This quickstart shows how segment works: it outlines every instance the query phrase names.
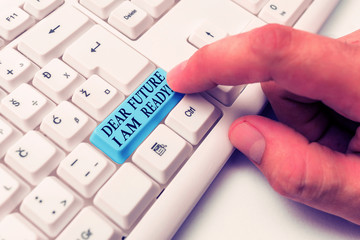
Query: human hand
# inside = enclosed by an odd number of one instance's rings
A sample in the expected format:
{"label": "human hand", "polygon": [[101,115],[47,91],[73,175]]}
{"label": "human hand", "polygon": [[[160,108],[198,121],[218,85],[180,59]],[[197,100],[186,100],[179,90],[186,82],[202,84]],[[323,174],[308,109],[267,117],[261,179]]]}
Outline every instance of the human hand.
{"label": "human hand", "polygon": [[262,172],[276,191],[289,198],[326,212],[334,214],[360,225],[360,132],[360,75],[360,30],[340,39],[336,40],[277,25],[268,25],[247,33],[232,36],[202,48],[193,55],[188,61],[181,64],[168,73],[168,83],[173,90],[185,93],[192,93],[206,90],[219,84],[228,85],[235,85],[260,82],[278,118],[282,123],[258,116],[245,116],[236,120],[229,129],[229,138],[233,145],[247,156]]}

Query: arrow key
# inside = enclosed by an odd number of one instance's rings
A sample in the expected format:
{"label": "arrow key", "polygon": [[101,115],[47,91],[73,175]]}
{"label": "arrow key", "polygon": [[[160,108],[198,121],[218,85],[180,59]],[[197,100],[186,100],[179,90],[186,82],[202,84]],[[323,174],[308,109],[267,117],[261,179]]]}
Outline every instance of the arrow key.
{"label": "arrow key", "polygon": [[89,18],[71,6],[66,6],[61,7],[36,25],[24,34],[18,45],[18,50],[28,57],[38,65],[43,66],[48,63],[51,59],[60,57],[68,45],[90,27],[92,24]]}
{"label": "arrow key", "polygon": [[216,26],[216,25],[207,21],[205,21],[198,26],[188,38],[188,42],[193,45],[197,48],[200,48],[206,45],[214,42],[228,36],[228,33],[221,28]]}

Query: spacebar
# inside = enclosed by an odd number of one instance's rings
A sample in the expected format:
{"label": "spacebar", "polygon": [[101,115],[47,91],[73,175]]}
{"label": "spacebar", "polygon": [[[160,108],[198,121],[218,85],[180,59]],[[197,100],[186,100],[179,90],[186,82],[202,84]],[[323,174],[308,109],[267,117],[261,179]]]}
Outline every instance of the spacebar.
{"label": "spacebar", "polygon": [[98,148],[110,157],[116,163],[123,163],[141,143],[183,97],[183,94],[177,93],[171,90],[166,81],[166,73],[163,69],[158,68],[121,104],[102,122],[96,127],[89,140]]}

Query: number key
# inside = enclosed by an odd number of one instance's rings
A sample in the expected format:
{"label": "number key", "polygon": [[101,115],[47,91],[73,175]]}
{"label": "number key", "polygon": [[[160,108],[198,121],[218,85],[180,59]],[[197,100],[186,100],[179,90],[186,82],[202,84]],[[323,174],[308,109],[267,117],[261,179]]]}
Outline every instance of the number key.
{"label": "number key", "polygon": [[277,23],[285,25],[292,26],[305,10],[313,0],[294,0],[290,1],[286,0],[270,0],[259,13],[259,17],[266,22],[271,23]]}
{"label": "number key", "polygon": [[67,101],[63,101],[52,111],[44,118],[40,126],[40,130],[46,135],[63,148],[68,151],[70,151],[76,147],[83,139],[89,135],[91,131],[95,128],[96,124],[94,120],[89,117],[74,105]]}
{"label": "number key", "polygon": [[9,92],[13,90],[22,83],[30,81],[33,77],[36,71],[40,70],[36,65],[32,63],[25,57],[15,50],[11,48],[6,48],[0,51],[0,86]]}
{"label": "number key", "polygon": [[42,119],[51,109],[55,107],[55,104],[50,101],[37,90],[31,86],[24,83],[8,95],[1,100],[0,108],[2,113],[23,131],[28,131],[34,129],[38,125],[39,125]]}
{"label": "number key", "polygon": [[20,212],[30,219],[41,229],[47,234],[52,237],[55,237],[75,215],[80,209],[83,204],[83,200],[62,183],[55,177],[47,177],[28,194],[23,201],[20,207]]}

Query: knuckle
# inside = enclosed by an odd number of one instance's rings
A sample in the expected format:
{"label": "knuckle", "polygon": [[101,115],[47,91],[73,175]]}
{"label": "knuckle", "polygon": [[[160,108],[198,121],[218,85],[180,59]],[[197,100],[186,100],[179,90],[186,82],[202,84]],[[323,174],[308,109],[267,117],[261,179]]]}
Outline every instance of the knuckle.
{"label": "knuckle", "polygon": [[262,82],[261,85],[263,91],[265,95],[266,95],[269,100],[281,98],[284,94],[285,90],[279,87],[276,83],[272,81],[267,81],[269,82]]}
{"label": "knuckle", "polygon": [[288,198],[302,202],[317,202],[327,197],[332,195],[339,190],[341,184],[339,182],[339,177],[335,171],[329,170],[329,166],[324,165],[316,160],[319,156],[313,154],[312,148],[317,147],[318,149],[319,145],[315,143],[311,143],[309,146],[308,152],[303,154],[303,161],[296,163],[290,162],[284,166],[276,169],[267,176],[270,184],[276,192]]}
{"label": "knuckle", "polygon": [[267,56],[271,57],[278,56],[284,52],[291,44],[292,34],[294,30],[292,28],[284,26],[277,24],[269,24],[263,27],[255,29],[250,32],[249,36],[251,44],[252,50],[255,54],[262,56]]}
{"label": "knuckle", "polygon": [[310,195],[310,192],[312,192],[311,188],[312,188],[310,184],[307,182],[303,181],[303,179],[299,178],[295,178],[286,174],[282,174],[270,179],[270,184],[276,192],[277,192],[281,195],[291,199],[302,199],[307,198],[306,195]]}

